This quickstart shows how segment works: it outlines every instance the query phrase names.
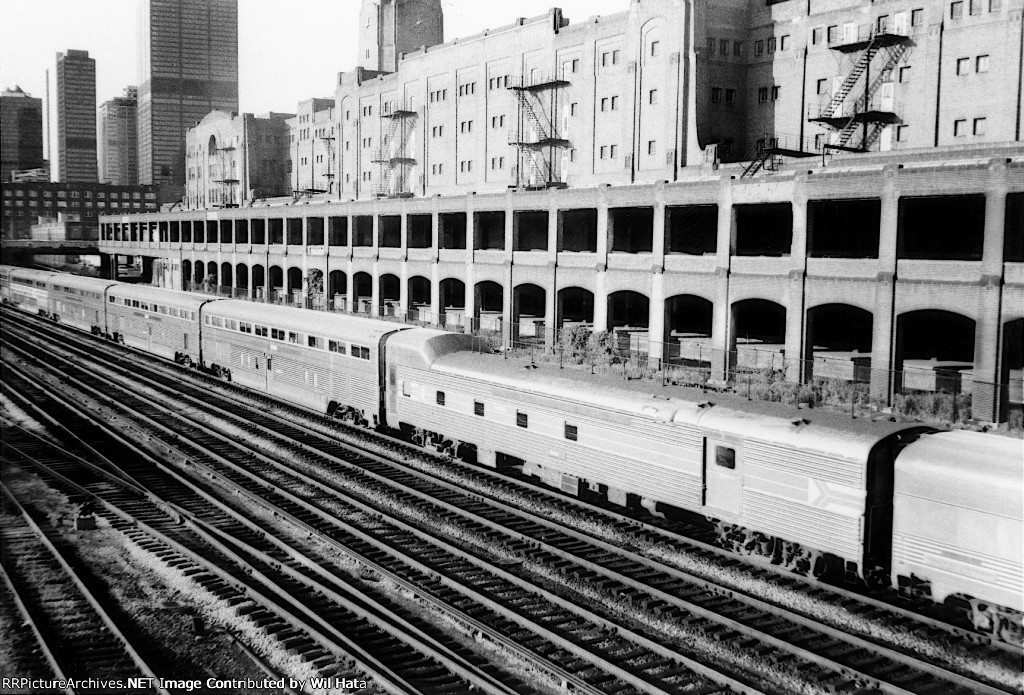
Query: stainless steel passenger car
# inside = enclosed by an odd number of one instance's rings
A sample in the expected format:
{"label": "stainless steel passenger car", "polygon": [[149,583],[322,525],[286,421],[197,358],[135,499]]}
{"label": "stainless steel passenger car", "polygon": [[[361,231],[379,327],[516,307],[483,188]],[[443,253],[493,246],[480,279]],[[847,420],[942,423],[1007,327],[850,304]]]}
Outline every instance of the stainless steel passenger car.
{"label": "stainless steel passenger car", "polygon": [[[932,599],[942,603],[951,595],[971,600],[976,627],[987,632],[1002,632],[1003,641],[1021,643],[1021,616],[1024,606],[1024,443],[1019,440],[955,430],[922,437],[902,451],[897,460],[895,474],[892,573],[893,584],[912,591],[926,588]],[[1017,612],[1016,616],[991,609],[993,603]]]}
{"label": "stainless steel passenger car", "polygon": [[54,319],[80,329],[97,335],[105,333],[106,290],[116,285],[113,281],[96,278],[60,273],[51,276],[48,281],[49,295],[49,310]]}
{"label": "stainless steel passenger car", "polygon": [[11,303],[17,304],[21,309],[30,313],[49,313],[49,294],[47,281],[55,272],[13,267],[4,267],[4,274],[6,281],[6,286],[3,297]]}
{"label": "stainless steel passenger car", "polygon": [[344,414],[354,420],[375,426],[381,422],[383,402],[381,383],[386,337],[408,328],[402,325],[340,314],[317,313],[304,310],[226,299],[203,310],[203,355],[207,368],[231,378],[235,382],[323,412]]}
{"label": "stainless steel passenger car", "polygon": [[200,363],[200,310],[206,303],[217,300],[212,297],[140,285],[117,284],[107,290],[107,334],[113,339],[122,341],[127,345],[185,364]]}

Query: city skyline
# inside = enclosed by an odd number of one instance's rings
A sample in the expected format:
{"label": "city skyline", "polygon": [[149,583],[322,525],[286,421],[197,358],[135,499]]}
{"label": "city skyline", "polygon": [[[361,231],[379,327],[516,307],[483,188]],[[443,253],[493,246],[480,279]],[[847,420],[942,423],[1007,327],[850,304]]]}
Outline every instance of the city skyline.
{"label": "city skyline", "polygon": [[[336,3],[329,0],[296,0],[288,5],[294,21],[280,22],[280,11],[268,0],[239,0],[239,107],[242,112],[292,111],[301,99],[333,96],[337,72],[352,70],[356,64],[359,2]],[[97,63],[97,104],[121,95],[126,86],[139,84],[137,1],[129,0],[91,0],[86,4],[69,0],[40,0],[36,2],[5,5],[0,14],[0,86],[13,88],[16,84],[34,97],[46,99],[46,71],[51,70],[51,98],[55,99],[55,54],[72,49],[87,50]],[[612,14],[628,9],[628,0],[524,0],[511,9],[500,6],[482,8],[471,0],[444,0],[446,41],[511,23],[517,16],[536,16],[558,5],[574,23],[592,16]],[[55,104],[51,104],[51,119],[55,119]],[[273,17],[275,21],[262,21],[263,17]]]}

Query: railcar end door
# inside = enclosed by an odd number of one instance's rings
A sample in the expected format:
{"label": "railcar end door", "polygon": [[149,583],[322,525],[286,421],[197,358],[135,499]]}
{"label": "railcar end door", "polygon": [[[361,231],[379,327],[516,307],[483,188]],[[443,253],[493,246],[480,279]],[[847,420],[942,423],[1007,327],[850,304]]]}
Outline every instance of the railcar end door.
{"label": "railcar end door", "polygon": [[705,438],[704,479],[704,505],[714,510],[737,516],[741,513],[742,499],[742,451],[740,445],[735,442]]}

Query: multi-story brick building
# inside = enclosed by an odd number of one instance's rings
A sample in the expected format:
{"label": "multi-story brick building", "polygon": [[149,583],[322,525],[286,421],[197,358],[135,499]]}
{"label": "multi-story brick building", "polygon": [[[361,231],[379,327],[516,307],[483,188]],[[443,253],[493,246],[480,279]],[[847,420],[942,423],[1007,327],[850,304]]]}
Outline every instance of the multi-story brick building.
{"label": "multi-story brick building", "polygon": [[289,120],[294,115],[279,113],[234,115],[221,111],[213,111],[188,132],[186,139],[186,186],[185,207],[191,209],[214,207],[233,207],[249,204],[258,199],[287,195],[291,191],[287,169],[290,133]]}
{"label": "multi-story brick building", "polygon": [[[179,287],[212,277],[238,294],[289,301],[322,276],[329,306],[474,330],[500,328],[507,338],[534,334],[551,343],[554,329],[575,323],[628,335],[655,360],[683,357],[724,376],[735,362],[784,364],[790,378],[801,381],[825,369],[818,358],[830,354],[850,365],[871,363],[871,392],[884,400],[909,382],[898,382],[908,365],[966,371],[964,389],[973,387],[975,415],[992,420],[1004,413],[1007,390],[992,389],[1022,367],[1024,324],[1024,151],[1020,144],[1020,62],[999,58],[1020,53],[1022,0],[959,2],[816,0],[798,2],[637,0],[623,13],[569,24],[559,11],[405,55],[394,74],[358,69],[339,76],[334,109],[337,185],[330,193],[238,210],[105,218],[102,244],[109,252],[163,259],[164,284]],[[763,351],[744,358],[742,349],[753,344]]]}
{"label": "multi-story brick building", "polygon": [[296,115],[289,120],[291,146],[288,157],[291,184],[293,193],[309,196],[324,194],[331,195],[336,191],[336,158],[337,145],[334,100],[325,98],[315,98],[299,102]]}
{"label": "multi-story brick building", "polygon": [[152,186],[120,186],[89,182],[58,183],[46,181],[4,182],[2,188],[3,234],[5,238],[28,239],[31,226],[41,217],[56,219],[63,214],[67,220],[67,239],[80,240],[98,240],[99,216],[111,214],[140,214],[154,212],[158,209],[155,190]]}

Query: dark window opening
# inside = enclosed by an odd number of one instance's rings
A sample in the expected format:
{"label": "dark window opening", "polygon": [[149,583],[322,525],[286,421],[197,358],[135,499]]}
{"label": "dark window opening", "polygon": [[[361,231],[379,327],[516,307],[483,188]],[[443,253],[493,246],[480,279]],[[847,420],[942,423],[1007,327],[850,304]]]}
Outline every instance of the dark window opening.
{"label": "dark window opening", "polygon": [[[216,221],[207,221],[205,233],[205,243],[218,243],[218,229]],[[133,226],[131,241],[137,241],[138,239],[135,226]]]}
{"label": "dark window opening", "polygon": [[736,218],[736,256],[760,256],[781,257],[791,254],[793,221],[792,207],[790,203],[779,203],[775,204],[755,204],[734,206]]}
{"label": "dark window opening", "polygon": [[329,232],[328,242],[330,246],[346,246],[348,242],[348,217],[329,217]]}
{"label": "dark window opening", "polygon": [[858,200],[830,200],[810,201],[808,207],[808,256],[818,258],[878,258],[880,233],[881,200],[877,199]]}
{"label": "dark window opening", "polygon": [[544,211],[526,211],[514,213],[514,251],[546,251],[548,247],[548,213]]}
{"label": "dark window opening", "polygon": [[291,218],[287,220],[288,236],[288,245],[298,246],[303,244],[303,222],[301,218]]}
{"label": "dark window opening", "polygon": [[517,412],[516,417],[516,423],[518,427],[523,428],[528,428],[528,414],[521,412]]}
{"label": "dark window opening", "polygon": [[445,392],[441,391],[437,391],[436,396],[436,404],[443,406],[446,404],[446,397]]}
{"label": "dark window opening", "polygon": [[736,460],[736,453],[734,449],[720,446],[715,446],[715,465],[732,470],[736,467],[735,458]]}
{"label": "dark window opening", "polygon": [[439,215],[439,236],[440,248],[445,249],[449,249],[466,250],[466,236],[467,222],[466,213],[444,213]]}
{"label": "dark window opening", "polygon": [[566,423],[564,427],[564,433],[565,439],[572,441],[578,441],[578,430],[577,426]]}
{"label": "dark window opening", "polygon": [[401,248],[401,217],[397,215],[391,215],[389,216],[381,216],[378,221],[379,225],[380,245],[381,248]]}
{"label": "dark window opening", "polygon": [[235,244],[245,244],[249,243],[249,225],[248,220],[236,220],[235,222],[234,237]]}
{"label": "dark window opening", "polygon": [[251,243],[255,245],[262,245],[266,243],[266,227],[265,220],[261,219],[253,219],[251,222]]}
{"label": "dark window opening", "polygon": [[323,246],[324,242],[324,218],[320,217],[311,217],[306,220],[307,226],[307,244],[310,246]]}
{"label": "dark window opening", "polygon": [[1007,196],[1006,205],[1004,255],[1004,262],[1014,262],[1019,263],[1024,262],[1024,193],[1012,193]]}
{"label": "dark window opening", "polygon": [[900,198],[897,252],[897,258],[913,260],[953,260],[974,261],[981,260],[983,250],[985,215],[985,197],[980,194],[959,196],[912,197]]}
{"label": "dark window opening", "polygon": [[475,233],[474,248],[478,250],[503,250],[505,246],[505,213],[497,211],[475,213]]}
{"label": "dark window opening", "polygon": [[585,252],[594,253],[597,249],[597,209],[587,209],[565,210],[559,212],[558,252]]}
{"label": "dark window opening", "polygon": [[717,244],[718,205],[690,205],[688,206],[671,206],[666,209],[667,242],[665,250],[669,253],[700,255],[716,252]]}
{"label": "dark window opening", "polygon": [[407,224],[408,244],[408,248],[430,248],[432,244],[432,216],[428,214],[414,214],[408,216]]}
{"label": "dark window opening", "polygon": [[653,208],[614,208],[609,210],[608,231],[611,237],[611,251],[619,253],[651,253],[653,246]]}
{"label": "dark window opening", "polygon": [[485,412],[484,403],[476,401],[474,403],[474,411],[475,415],[480,416],[484,416]]}
{"label": "dark window opening", "polygon": [[219,241],[223,244],[229,244],[233,242],[232,220],[222,220],[220,223],[220,236]]}
{"label": "dark window opening", "polygon": [[269,220],[270,230],[270,243],[280,245],[284,243],[284,220],[279,218],[274,218]]}
{"label": "dark window opening", "polygon": [[353,247],[373,247],[373,217],[369,216],[353,216]]}

